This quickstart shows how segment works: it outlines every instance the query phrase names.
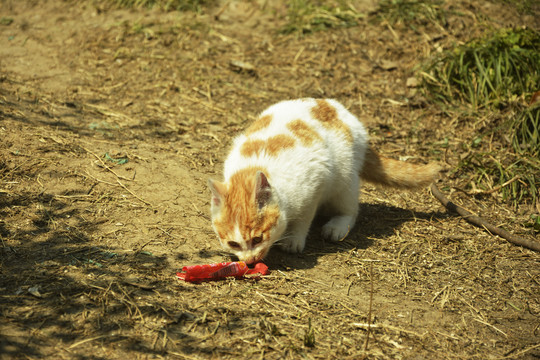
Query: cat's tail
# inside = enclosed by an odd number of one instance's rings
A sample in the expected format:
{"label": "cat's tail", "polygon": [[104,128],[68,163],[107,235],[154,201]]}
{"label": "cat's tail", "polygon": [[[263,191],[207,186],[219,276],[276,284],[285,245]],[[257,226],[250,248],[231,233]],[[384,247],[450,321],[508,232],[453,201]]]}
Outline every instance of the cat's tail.
{"label": "cat's tail", "polygon": [[369,147],[365,155],[364,165],[360,173],[360,177],[365,181],[380,185],[406,189],[413,189],[427,186],[433,182],[441,169],[437,164],[418,165],[382,157],[376,151]]}

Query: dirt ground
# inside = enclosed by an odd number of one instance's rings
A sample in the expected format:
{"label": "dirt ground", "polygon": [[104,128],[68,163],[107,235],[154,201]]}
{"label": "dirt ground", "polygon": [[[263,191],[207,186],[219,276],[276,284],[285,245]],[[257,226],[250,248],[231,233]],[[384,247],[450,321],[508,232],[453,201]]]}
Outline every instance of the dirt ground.
{"label": "dirt ground", "polygon": [[[301,359],[540,359],[540,254],[513,245],[446,212],[427,189],[414,193],[364,186],[361,192],[361,212],[355,228],[343,242],[328,244],[319,237],[320,221],[314,224],[304,254],[290,255],[273,249],[265,262],[273,272],[260,280],[229,280],[195,285],[182,282],[174,275],[182,266],[231,260],[221,249],[210,225],[207,177],[219,178],[231,138],[245,127],[266,107],[280,100],[299,97],[328,97],[340,100],[370,128],[373,143],[386,156],[420,162],[438,161],[454,169],[465,151],[461,145],[483,128],[482,118],[458,122],[417,95],[405,84],[422,58],[492,28],[514,25],[538,27],[538,14],[524,15],[502,2],[456,1],[447,6],[451,13],[445,28],[429,24],[415,30],[405,24],[395,26],[376,20],[376,2],[355,2],[357,10],[370,14],[355,27],[334,29],[303,36],[278,34],[277,30],[285,23],[286,2],[229,1],[205,8],[202,14],[112,8],[99,1],[32,0],[4,0],[0,2],[0,286],[0,358],[33,359]],[[523,225],[535,208],[529,203],[515,208],[503,202],[498,194],[474,197],[454,189],[467,187],[467,178],[447,176],[438,183],[448,197],[497,225],[531,240],[539,237]]]}

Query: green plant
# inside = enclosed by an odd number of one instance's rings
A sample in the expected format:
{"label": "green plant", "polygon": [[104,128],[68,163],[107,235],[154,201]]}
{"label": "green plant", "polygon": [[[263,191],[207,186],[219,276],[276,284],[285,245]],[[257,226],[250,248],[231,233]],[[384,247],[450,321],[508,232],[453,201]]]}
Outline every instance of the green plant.
{"label": "green plant", "polygon": [[308,321],[308,328],[305,333],[304,336],[303,341],[305,346],[310,347],[314,347],[315,345],[315,332],[313,328],[312,327],[311,318],[309,318]]}
{"label": "green plant", "polygon": [[444,1],[440,0],[382,0],[379,5],[379,7],[375,14],[378,19],[381,20],[386,21],[393,25],[398,24],[405,24],[414,29],[420,25],[425,25],[429,23],[442,25],[446,24],[446,12],[443,8]]}
{"label": "green plant", "polygon": [[330,2],[326,1],[298,0],[288,1],[287,24],[280,28],[280,32],[285,34],[296,33],[304,34],[311,33],[331,28],[356,26],[359,20],[365,16],[360,13],[346,1],[340,0]]}
{"label": "green plant", "polygon": [[[523,28],[519,29],[503,29],[479,39],[472,40],[465,44],[446,51],[426,63],[421,69],[422,84],[421,88],[425,96],[448,107],[456,109],[456,113],[480,113],[491,120],[491,124],[486,125],[486,132],[472,136],[468,156],[461,160],[460,169],[473,174],[472,181],[480,189],[494,189],[500,192],[504,200],[511,201],[516,207],[519,202],[532,200],[533,204],[539,196],[540,180],[540,106],[527,107],[522,104],[533,92],[537,91],[540,81],[540,33],[532,29]],[[498,148],[489,143],[484,144],[487,135],[510,140],[511,148]],[[499,143],[509,143],[505,140]]]}
{"label": "green plant", "polygon": [[474,188],[490,193],[494,189],[500,192],[503,200],[511,203],[515,206],[527,200],[535,202],[538,197],[540,186],[540,178],[539,170],[540,162],[536,162],[510,154],[506,157],[502,157],[501,152],[491,151],[478,151],[476,152],[469,152],[467,156],[462,160],[458,166],[457,173],[464,175],[468,173],[471,178],[470,183],[474,183]]}
{"label": "green plant", "polygon": [[[500,2],[513,5],[521,13],[527,14],[531,14],[534,8],[534,5],[537,4],[537,0],[498,0],[498,2]],[[495,2],[497,1],[493,0],[491,0]]]}
{"label": "green plant", "polygon": [[[483,193],[491,193],[495,191],[501,194],[503,200],[511,203],[516,206],[521,203],[529,203],[534,204],[540,198],[540,141],[539,137],[540,119],[540,106],[529,108],[523,108],[513,112],[507,121],[500,121],[501,125],[496,125],[497,117],[495,116],[493,122],[486,126],[489,130],[479,135],[474,133],[469,143],[464,150],[466,155],[460,162],[456,171],[459,176],[469,177],[469,183],[474,190]],[[499,145],[510,142],[508,147]],[[500,139],[494,143],[490,139]]]}
{"label": "green plant", "polygon": [[211,2],[211,0],[107,0],[119,6],[124,7],[145,7],[149,8],[158,7],[166,11],[172,10],[185,11],[200,11],[201,7]]}
{"label": "green plant", "polygon": [[532,29],[503,29],[480,39],[471,41],[463,45],[444,52],[427,63],[421,71],[422,79],[422,88],[425,95],[437,101],[447,104],[466,103],[471,105],[474,110],[485,107],[503,106],[508,102],[536,90],[540,80],[540,33]]}
{"label": "green plant", "polygon": [[525,224],[527,227],[531,227],[535,232],[540,232],[540,215],[532,214],[530,217],[530,222],[529,222]]}
{"label": "green plant", "polygon": [[540,158],[540,104],[537,103],[536,106],[527,107],[521,111],[514,117],[508,127],[512,130],[512,143],[515,150],[517,152],[537,159]]}

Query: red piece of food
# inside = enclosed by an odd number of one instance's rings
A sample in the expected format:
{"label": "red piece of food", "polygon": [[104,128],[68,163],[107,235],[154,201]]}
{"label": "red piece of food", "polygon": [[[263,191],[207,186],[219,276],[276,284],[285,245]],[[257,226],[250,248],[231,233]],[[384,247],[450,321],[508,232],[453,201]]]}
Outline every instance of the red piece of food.
{"label": "red piece of food", "polygon": [[229,262],[210,264],[187,266],[183,267],[182,272],[178,272],[177,275],[179,278],[188,282],[196,282],[209,281],[223,279],[227,277],[231,277],[241,278],[247,275],[256,274],[267,275],[269,272],[268,267],[264,264],[259,262],[251,270],[244,261],[240,261],[238,262]]}

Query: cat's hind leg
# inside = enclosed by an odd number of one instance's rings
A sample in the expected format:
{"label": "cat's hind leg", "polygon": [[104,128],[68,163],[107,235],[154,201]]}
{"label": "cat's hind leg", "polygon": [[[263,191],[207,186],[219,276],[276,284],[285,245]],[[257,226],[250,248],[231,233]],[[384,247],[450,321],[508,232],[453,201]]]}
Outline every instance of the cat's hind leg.
{"label": "cat's hind leg", "polygon": [[353,176],[350,183],[345,186],[336,188],[336,189],[331,198],[326,205],[334,215],[322,228],[322,233],[323,237],[332,241],[339,241],[346,237],[349,232],[354,226],[358,212],[359,182],[358,176]]}

